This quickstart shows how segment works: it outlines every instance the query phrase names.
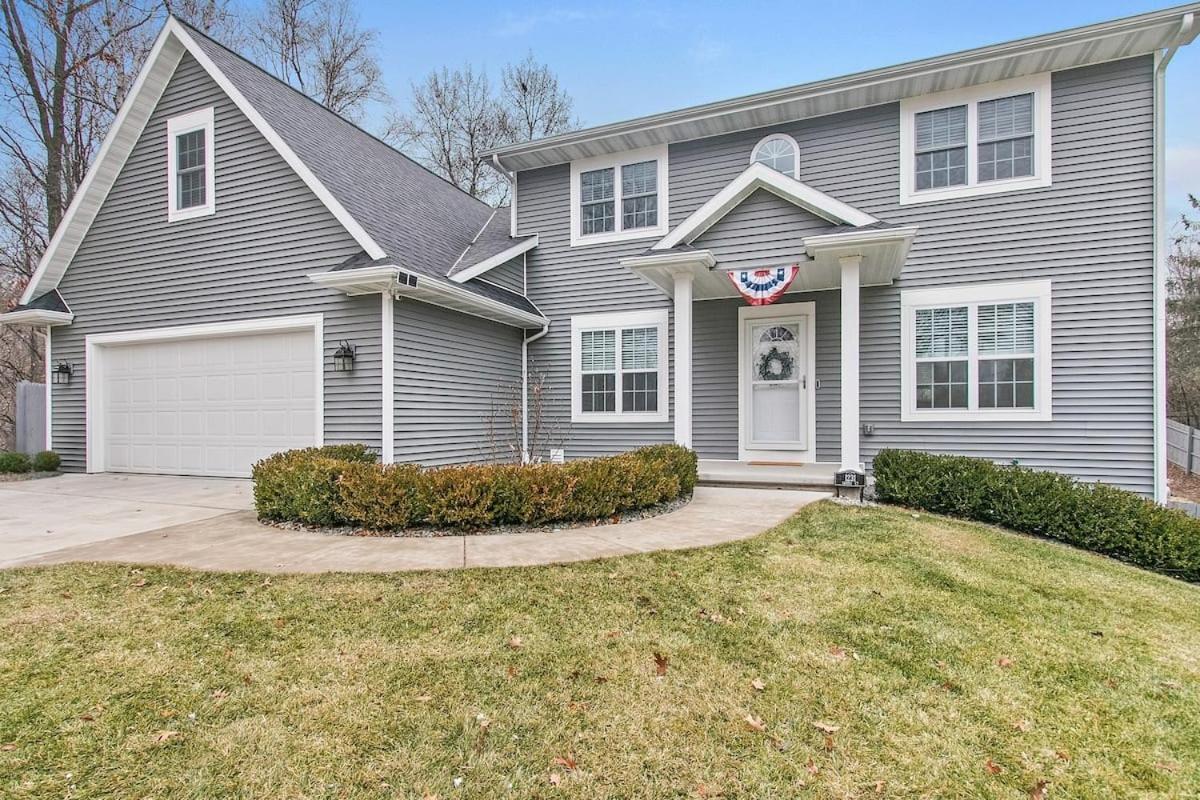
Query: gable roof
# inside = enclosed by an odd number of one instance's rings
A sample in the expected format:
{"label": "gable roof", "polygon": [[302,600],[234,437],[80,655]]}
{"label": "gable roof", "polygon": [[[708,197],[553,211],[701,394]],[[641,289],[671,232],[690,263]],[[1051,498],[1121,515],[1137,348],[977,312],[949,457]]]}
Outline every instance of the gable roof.
{"label": "gable roof", "polygon": [[758,190],[765,190],[837,225],[844,225],[859,228],[880,223],[878,219],[800,181],[785,175],[761,163],[754,162],[653,246],[652,251],[669,250],[681,245],[688,245]]}
{"label": "gable roof", "polygon": [[702,138],[892,102],[909,97],[1042,72],[1054,71],[1152,53],[1160,49],[1189,44],[1200,32],[1200,25],[1193,22],[1200,4],[1192,3],[1172,8],[852,74],[628,120],[501,147],[484,154],[506,171],[521,171],[648,146]]}
{"label": "gable roof", "polygon": [[[492,216],[493,209],[202,33],[172,17],[168,19],[22,298],[24,304],[56,287],[95,218],[184,54],[190,53],[362,247],[361,262],[393,265],[445,285],[448,271]],[[498,301],[525,310],[525,304],[467,283],[462,288],[488,302]]]}
{"label": "gable roof", "polygon": [[538,238],[537,234],[514,237],[510,235],[509,207],[498,207],[447,273],[455,282],[464,283],[508,262],[537,246]]}

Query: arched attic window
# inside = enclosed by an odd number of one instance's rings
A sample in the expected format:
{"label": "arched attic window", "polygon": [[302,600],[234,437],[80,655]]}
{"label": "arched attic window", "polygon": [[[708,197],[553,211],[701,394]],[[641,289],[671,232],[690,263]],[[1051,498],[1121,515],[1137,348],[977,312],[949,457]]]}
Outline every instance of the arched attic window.
{"label": "arched attic window", "polygon": [[785,134],[771,134],[759,141],[752,151],[751,163],[761,163],[783,174],[793,178],[798,178],[798,146],[793,138]]}

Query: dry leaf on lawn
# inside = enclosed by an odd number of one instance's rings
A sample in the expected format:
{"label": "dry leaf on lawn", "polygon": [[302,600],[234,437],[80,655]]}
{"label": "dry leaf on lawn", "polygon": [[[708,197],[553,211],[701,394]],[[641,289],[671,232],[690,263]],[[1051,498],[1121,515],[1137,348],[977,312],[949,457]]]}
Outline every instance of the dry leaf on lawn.
{"label": "dry leaf on lawn", "polygon": [[1032,729],[1033,725],[1031,721],[1024,719],[1020,719],[1012,722],[1012,727],[1016,730],[1023,732],[1027,732]]}
{"label": "dry leaf on lawn", "polygon": [[553,764],[566,768],[567,770],[574,771],[577,767],[577,763],[573,753],[569,753],[565,756],[556,756],[553,760]]}
{"label": "dry leaf on lawn", "polygon": [[519,649],[523,647],[523,642],[522,637],[518,636],[511,636],[507,642],[507,646],[511,649]]}
{"label": "dry leaf on lawn", "polygon": [[155,741],[158,743],[162,743],[172,739],[180,735],[178,731],[168,730],[161,730],[155,733]]}
{"label": "dry leaf on lawn", "polygon": [[1001,656],[997,661],[998,666],[1002,668],[1009,668],[1013,666],[1013,660],[1006,656]]}
{"label": "dry leaf on lawn", "polygon": [[1030,800],[1045,800],[1048,796],[1049,782],[1045,780],[1039,780],[1029,791]]}
{"label": "dry leaf on lawn", "polygon": [[665,676],[667,672],[669,661],[668,657],[664,654],[656,652],[653,654],[655,663],[656,675],[660,677]]}
{"label": "dry leaf on lawn", "polygon": [[556,773],[551,772],[549,776],[548,780],[551,785],[555,786],[559,786],[562,780],[562,776]]}
{"label": "dry leaf on lawn", "polygon": [[755,678],[751,683],[752,688],[758,691],[764,691],[766,686],[763,680]]}
{"label": "dry leaf on lawn", "polygon": [[747,714],[743,719],[751,729],[760,732],[765,731],[766,727],[766,723],[761,719],[751,714]]}
{"label": "dry leaf on lawn", "polygon": [[1002,767],[989,758],[985,763],[985,767],[988,773],[994,775],[999,775],[1004,771]]}
{"label": "dry leaf on lawn", "polygon": [[823,721],[818,720],[813,722],[813,726],[822,732],[828,734],[836,733],[840,728],[839,726]]}

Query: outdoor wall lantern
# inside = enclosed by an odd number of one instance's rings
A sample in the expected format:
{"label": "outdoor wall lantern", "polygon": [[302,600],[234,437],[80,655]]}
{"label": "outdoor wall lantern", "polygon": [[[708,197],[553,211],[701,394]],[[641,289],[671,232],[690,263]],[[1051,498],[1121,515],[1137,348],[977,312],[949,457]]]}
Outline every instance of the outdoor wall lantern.
{"label": "outdoor wall lantern", "polygon": [[59,361],[54,367],[52,371],[52,383],[58,385],[64,385],[69,384],[73,373],[72,365],[66,361]]}
{"label": "outdoor wall lantern", "polygon": [[347,372],[352,371],[356,353],[356,347],[343,340],[333,354],[334,372]]}

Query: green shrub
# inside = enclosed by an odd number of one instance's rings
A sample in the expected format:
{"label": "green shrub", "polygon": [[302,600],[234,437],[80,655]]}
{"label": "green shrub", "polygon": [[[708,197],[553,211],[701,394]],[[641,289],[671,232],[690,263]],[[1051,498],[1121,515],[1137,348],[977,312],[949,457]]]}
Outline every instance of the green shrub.
{"label": "green shrub", "polygon": [[58,470],[61,464],[61,458],[55,451],[46,450],[38,453],[33,457],[32,464],[32,470],[40,472],[53,472]]}
{"label": "green shrub", "polygon": [[386,465],[361,463],[346,464],[338,481],[338,498],[335,506],[339,517],[372,530],[384,530],[408,527],[423,520],[427,512],[421,482],[421,471],[418,466],[409,464]]}
{"label": "green shrub", "polygon": [[260,519],[278,521],[288,520],[320,525],[351,524],[374,530],[389,530],[421,525],[473,528],[505,524],[546,524],[560,521],[605,519],[623,511],[648,507],[691,493],[696,483],[697,458],[690,450],[672,445],[659,445],[612,457],[573,461],[566,464],[452,466],[426,470],[414,465],[378,465],[371,452],[360,446],[336,446],[350,449],[331,454],[332,448],[312,448],[276,454],[254,465],[255,504]]}
{"label": "green shrub", "polygon": [[31,472],[32,466],[29,456],[24,453],[16,452],[0,452],[0,473],[26,473]]}
{"label": "green shrub", "polygon": [[1020,532],[1043,536],[1191,581],[1200,581],[1200,521],[1173,509],[1165,508],[1134,493],[1101,484],[1082,484],[1060,474],[1012,466],[1001,466],[982,459],[896,450],[882,450],[873,463],[877,497],[883,501],[938,513],[996,524]]}
{"label": "green shrub", "polygon": [[256,512],[261,520],[294,521],[315,525],[338,525],[347,521],[338,511],[339,496],[338,479],[349,464],[373,463],[376,459],[375,454],[363,445],[347,444],[293,450],[275,454],[255,464],[252,469]]}

